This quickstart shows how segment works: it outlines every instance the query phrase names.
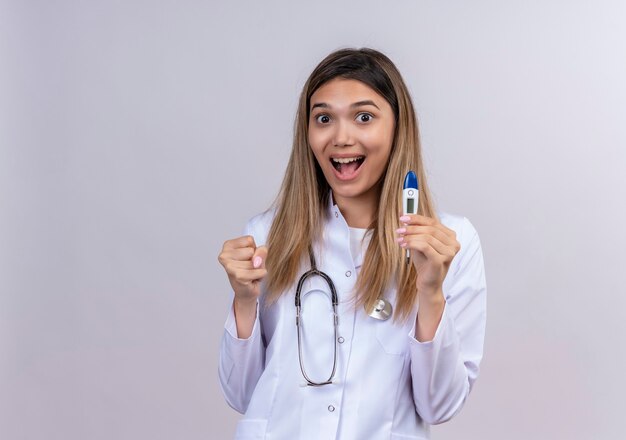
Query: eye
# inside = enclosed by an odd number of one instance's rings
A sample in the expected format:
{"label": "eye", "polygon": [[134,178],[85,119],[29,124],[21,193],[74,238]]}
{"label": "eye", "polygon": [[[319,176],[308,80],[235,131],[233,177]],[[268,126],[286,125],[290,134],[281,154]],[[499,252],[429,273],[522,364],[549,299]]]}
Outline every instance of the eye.
{"label": "eye", "polygon": [[329,116],[325,114],[321,114],[315,117],[315,118],[318,123],[327,124],[330,120]]}
{"label": "eye", "polygon": [[367,113],[360,113],[357,117],[360,123],[361,122],[365,123],[370,122],[373,117],[371,114]]}

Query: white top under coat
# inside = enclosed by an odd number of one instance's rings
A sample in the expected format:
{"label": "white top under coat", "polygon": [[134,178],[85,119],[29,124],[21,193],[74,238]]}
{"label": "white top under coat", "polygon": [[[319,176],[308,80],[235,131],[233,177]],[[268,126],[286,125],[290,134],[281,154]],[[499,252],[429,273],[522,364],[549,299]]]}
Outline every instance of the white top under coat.
{"label": "white top under coat", "polygon": [[350,239],[350,246],[351,254],[356,267],[356,261],[362,261],[363,257],[368,245],[371,238],[371,230],[367,234],[367,229],[361,228],[357,228],[349,227]]}
{"label": "white top under coat", "polygon": [[[245,415],[237,426],[235,439],[312,440],[336,439],[403,440],[429,438],[429,425],[447,421],[461,409],[477,376],[483,353],[486,313],[486,288],[483,258],[479,238],[472,224],[464,217],[439,213],[440,222],[455,231],[462,248],[452,262],[443,286],[446,303],[441,321],[432,341],[420,342],[414,338],[417,306],[406,323],[371,319],[363,309],[352,306],[350,298],[363,257],[363,252],[352,258],[349,228],[336,205],[329,204],[330,215],[321,242],[315,244],[314,249],[318,267],[333,279],[339,298],[339,331],[338,362],[334,383],[320,387],[306,386],[299,367],[293,286],[272,305],[267,306],[262,292],[252,333],[248,339],[239,339],[232,307],[227,317],[220,350],[219,379],[226,400],[231,407]],[[317,277],[306,282],[302,290],[303,354],[306,369],[313,380],[328,377],[332,364],[334,339],[328,287]],[[274,213],[270,211],[250,219],[245,232],[253,236],[257,245],[265,244]],[[390,288],[384,296],[395,305],[395,289]]]}

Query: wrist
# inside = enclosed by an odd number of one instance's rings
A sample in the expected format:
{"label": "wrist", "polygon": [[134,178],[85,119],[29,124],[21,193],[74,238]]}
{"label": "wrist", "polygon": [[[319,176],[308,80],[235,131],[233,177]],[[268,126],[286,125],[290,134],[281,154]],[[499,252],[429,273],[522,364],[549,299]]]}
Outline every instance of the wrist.
{"label": "wrist", "polygon": [[248,298],[243,298],[236,296],[235,296],[233,300],[233,304],[236,309],[239,310],[245,310],[256,309],[257,298],[256,297]]}
{"label": "wrist", "polygon": [[237,328],[238,338],[243,339],[249,338],[253,329],[257,311],[257,298],[247,298],[243,299],[235,297],[233,301],[233,311],[235,318]]}
{"label": "wrist", "polygon": [[416,320],[416,326],[415,339],[421,342],[429,341],[433,339],[440,322],[446,302],[442,292],[438,292],[438,293],[426,296],[420,295],[418,312]]}
{"label": "wrist", "polygon": [[419,297],[419,301],[420,305],[431,306],[435,307],[440,306],[445,302],[445,298],[441,286],[437,288],[423,288],[418,290]]}
{"label": "wrist", "polygon": [[435,305],[441,304],[441,303],[445,302],[445,298],[443,292],[441,288],[438,289],[421,291],[419,297],[420,303],[427,303]]}

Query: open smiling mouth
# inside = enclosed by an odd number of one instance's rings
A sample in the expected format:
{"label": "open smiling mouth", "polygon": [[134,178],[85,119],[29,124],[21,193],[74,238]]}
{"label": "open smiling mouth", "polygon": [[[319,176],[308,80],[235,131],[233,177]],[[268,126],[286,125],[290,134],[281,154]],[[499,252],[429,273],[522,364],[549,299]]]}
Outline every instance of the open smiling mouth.
{"label": "open smiling mouth", "polygon": [[331,163],[336,171],[336,173],[340,178],[345,179],[349,179],[354,177],[361,166],[365,160],[365,156],[357,156],[345,158],[331,158]]}

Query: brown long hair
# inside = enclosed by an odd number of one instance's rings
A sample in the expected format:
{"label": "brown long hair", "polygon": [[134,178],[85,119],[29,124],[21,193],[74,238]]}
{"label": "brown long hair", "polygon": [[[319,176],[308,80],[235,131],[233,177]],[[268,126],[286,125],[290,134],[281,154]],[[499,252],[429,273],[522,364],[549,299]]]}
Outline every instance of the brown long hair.
{"label": "brown long hair", "polygon": [[420,188],[418,214],[437,218],[423,165],[416,114],[407,88],[398,70],[389,58],[380,52],[369,48],[355,49],[340,49],[327,56],[313,71],[303,87],[295,120],[293,145],[286,171],[275,205],[276,212],[268,237],[267,281],[268,303],[275,301],[295,280],[303,258],[308,258],[308,247],[322,231],[330,195],[330,188],[308,142],[308,128],[310,113],[310,98],[317,89],[334,78],[354,79],[366,84],[387,100],[393,110],[396,122],[393,143],[387,167],[381,179],[379,203],[371,227],[372,235],[355,288],[355,304],[371,309],[378,299],[393,282],[398,287],[394,318],[407,319],[416,302],[416,272],[413,266],[404,264],[404,250],[397,245],[394,233],[399,224],[399,213],[401,209],[401,186],[407,170],[415,170]]}

